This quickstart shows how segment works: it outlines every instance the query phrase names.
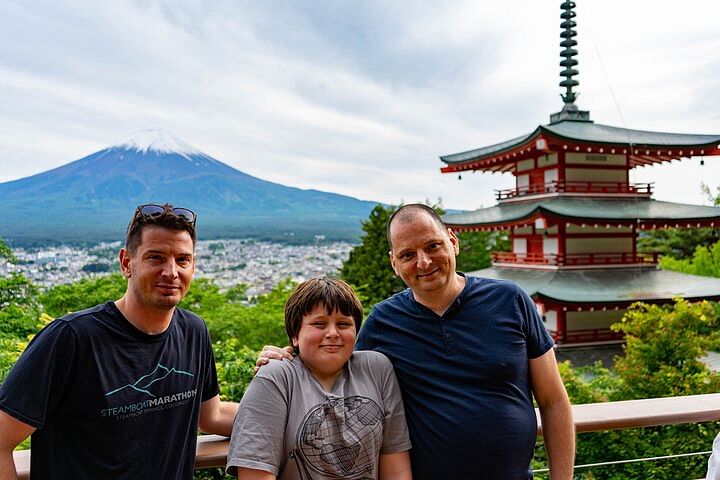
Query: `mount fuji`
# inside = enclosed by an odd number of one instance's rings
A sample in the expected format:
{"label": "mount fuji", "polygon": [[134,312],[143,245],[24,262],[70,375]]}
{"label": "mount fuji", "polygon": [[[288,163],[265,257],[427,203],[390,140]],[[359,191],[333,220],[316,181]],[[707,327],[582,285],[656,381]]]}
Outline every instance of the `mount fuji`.
{"label": "mount fuji", "polygon": [[167,132],[152,130],[135,133],[122,142],[55,169],[17,180],[0,184],[0,235],[14,243],[45,243],[51,241],[80,241],[121,240],[135,207],[145,203],[168,203],[189,208],[198,213],[198,238],[235,238],[250,237],[301,241],[317,235],[324,235],[329,239],[356,239],[360,232],[360,221],[366,218],[376,203],[337,194],[291,187],[259,179],[235,169],[188,145]]}

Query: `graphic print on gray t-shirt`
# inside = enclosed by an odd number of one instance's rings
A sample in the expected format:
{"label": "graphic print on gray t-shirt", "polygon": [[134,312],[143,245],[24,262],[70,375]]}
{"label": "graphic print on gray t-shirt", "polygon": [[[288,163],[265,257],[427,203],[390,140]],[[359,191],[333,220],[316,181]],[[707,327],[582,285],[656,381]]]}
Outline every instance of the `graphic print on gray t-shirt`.
{"label": "graphic print on gray t-shirt", "polygon": [[301,473],[301,477],[312,478],[312,471],[331,478],[354,479],[374,479],[375,457],[362,446],[376,444],[382,441],[384,418],[383,412],[376,402],[366,397],[354,396],[343,398],[328,395],[324,401],[311,409],[302,421],[297,435],[296,449],[291,456],[295,456],[299,467],[306,471]]}

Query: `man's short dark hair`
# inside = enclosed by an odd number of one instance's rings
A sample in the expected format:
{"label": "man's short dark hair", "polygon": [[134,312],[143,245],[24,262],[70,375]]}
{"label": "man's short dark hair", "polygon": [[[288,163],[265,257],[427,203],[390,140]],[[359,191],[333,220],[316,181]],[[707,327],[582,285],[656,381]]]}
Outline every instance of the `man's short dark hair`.
{"label": "man's short dark hair", "polygon": [[295,287],[285,304],[285,326],[288,337],[291,343],[293,338],[297,338],[301,328],[303,317],[309,314],[319,305],[324,306],[328,316],[336,310],[343,315],[353,317],[356,331],[360,329],[363,316],[362,304],[350,285],[342,280],[325,277],[318,277],[306,281]]}
{"label": "man's short dark hair", "polygon": [[445,232],[447,228],[435,209],[427,205],[420,203],[409,203],[401,206],[391,215],[387,223],[386,232],[388,244],[392,250],[392,243],[390,233],[391,227],[394,222],[408,223],[414,220],[418,214],[427,213],[436,224]]}
{"label": "man's short dark hair", "polygon": [[127,230],[125,244],[125,248],[130,254],[134,254],[137,249],[140,245],[142,240],[142,231],[146,225],[154,225],[171,230],[186,231],[190,234],[194,248],[196,241],[195,223],[189,221],[173,212],[173,206],[167,203],[161,206],[165,209],[160,213],[152,215],[145,215],[141,213],[141,207],[137,208]]}

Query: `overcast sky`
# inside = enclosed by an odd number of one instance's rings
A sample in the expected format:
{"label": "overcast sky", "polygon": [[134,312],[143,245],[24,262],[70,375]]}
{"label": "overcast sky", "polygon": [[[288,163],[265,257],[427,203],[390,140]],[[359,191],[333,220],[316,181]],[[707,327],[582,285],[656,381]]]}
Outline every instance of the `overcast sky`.
{"label": "overcast sky", "polygon": [[[10,181],[60,166],[116,143],[138,129],[162,129],[223,162],[252,175],[288,185],[325,190],[388,203],[442,198],[445,207],[471,209],[495,204],[493,191],[514,184],[512,175],[466,174],[459,181],[456,175],[440,174],[438,156],[485,146],[530,132],[561,108],[559,80],[560,1],[540,0],[346,1],[128,0],[0,0],[0,182]],[[577,0],[580,84],[578,105],[597,123],[647,130],[720,134],[720,2],[716,0]],[[720,156],[700,164],[699,158],[667,166],[640,169],[632,175],[634,181],[656,181],[656,198],[687,203],[706,203],[699,191],[703,180],[714,189],[720,182]]]}

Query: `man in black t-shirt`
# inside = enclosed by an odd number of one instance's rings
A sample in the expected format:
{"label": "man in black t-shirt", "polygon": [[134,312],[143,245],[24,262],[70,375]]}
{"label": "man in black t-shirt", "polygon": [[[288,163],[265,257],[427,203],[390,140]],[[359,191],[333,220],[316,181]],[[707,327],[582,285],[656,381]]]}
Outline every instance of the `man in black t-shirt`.
{"label": "man in black t-shirt", "polygon": [[220,401],[214,359],[206,326],[198,316],[176,307],[188,291],[195,269],[195,213],[185,208],[151,204],[138,207],[128,228],[125,246],[119,255],[121,269],[129,284],[122,299],[68,315],[52,322],[34,337],[0,388],[0,480],[16,478],[12,450],[23,440],[32,434],[31,477],[46,479],[191,479],[193,475],[197,431],[230,435],[237,404]]}

